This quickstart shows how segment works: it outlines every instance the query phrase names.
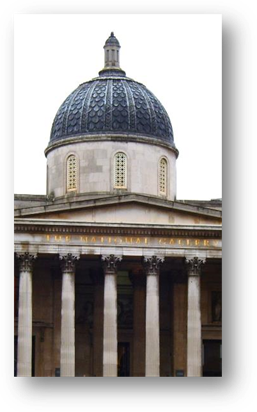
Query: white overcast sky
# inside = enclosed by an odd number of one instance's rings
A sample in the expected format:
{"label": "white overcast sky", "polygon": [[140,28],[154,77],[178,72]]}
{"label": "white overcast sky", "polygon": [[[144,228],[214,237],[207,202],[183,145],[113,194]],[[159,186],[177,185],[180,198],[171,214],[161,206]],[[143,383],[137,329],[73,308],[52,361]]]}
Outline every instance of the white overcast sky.
{"label": "white overcast sky", "polygon": [[98,75],[98,71],[103,68],[104,57],[103,46],[112,30],[121,44],[120,58],[121,68],[126,71],[127,76],[146,85],[163,104],[169,115],[173,126],[175,143],[180,153],[177,162],[177,199],[211,199],[221,197],[221,64],[222,22],[221,15],[141,15],[132,14],[116,15],[58,15],[15,15],[14,80],[15,93],[14,190],[16,194],[46,194],[46,160],[44,152],[49,140],[52,122],[59,107],[66,97],[80,84]]}

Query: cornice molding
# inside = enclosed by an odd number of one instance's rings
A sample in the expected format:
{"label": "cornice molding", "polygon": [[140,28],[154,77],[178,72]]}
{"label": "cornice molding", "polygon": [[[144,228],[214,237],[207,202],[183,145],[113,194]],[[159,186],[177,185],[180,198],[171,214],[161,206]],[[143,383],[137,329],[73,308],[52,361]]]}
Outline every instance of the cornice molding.
{"label": "cornice molding", "polygon": [[90,142],[96,142],[117,141],[126,143],[130,142],[135,143],[133,142],[160,146],[169,149],[175,153],[176,157],[178,157],[179,153],[178,149],[173,145],[167,142],[161,140],[157,138],[149,137],[150,136],[122,133],[117,134],[113,133],[111,134],[105,133],[107,134],[100,134],[96,133],[91,135],[88,134],[84,135],[75,135],[68,138],[60,139],[56,141],[49,143],[48,147],[45,150],[45,155],[47,158],[48,153],[53,150],[62,146],[79,143]]}
{"label": "cornice molding", "polygon": [[124,204],[134,202],[139,204],[143,204],[148,206],[161,207],[169,210],[199,215],[209,216],[208,217],[220,219],[222,218],[222,214],[221,210],[213,209],[207,207],[192,205],[188,203],[163,199],[162,198],[149,195],[135,193],[129,192],[131,193],[115,194],[102,194],[102,196],[95,194],[95,197],[88,197],[84,194],[80,194],[73,197],[65,196],[57,198],[52,202],[48,199],[42,204],[29,207],[22,206],[22,207],[15,209],[15,217],[19,218],[23,216],[37,214],[41,214],[65,211],[79,210],[84,208],[101,207],[119,204]]}
{"label": "cornice molding", "polygon": [[14,227],[15,233],[36,233],[59,234],[63,234],[67,235],[71,234],[92,235],[115,235],[146,236],[180,237],[215,238],[222,238],[222,232],[221,227],[210,227],[206,226],[202,227],[188,226],[183,227],[179,226],[162,227],[144,226],[140,226],[136,227],[132,224],[127,226],[123,224],[115,225],[114,224],[106,225],[106,223],[101,223],[95,224],[89,223],[86,225],[82,222],[52,222],[54,221],[46,222],[28,222],[22,221],[16,221]]}

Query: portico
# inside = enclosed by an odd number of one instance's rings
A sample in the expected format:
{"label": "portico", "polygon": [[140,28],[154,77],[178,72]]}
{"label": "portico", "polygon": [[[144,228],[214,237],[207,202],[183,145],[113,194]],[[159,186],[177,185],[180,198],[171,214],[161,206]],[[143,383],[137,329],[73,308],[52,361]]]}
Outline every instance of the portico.
{"label": "portico", "polygon": [[[208,281],[209,274],[216,265],[216,284],[220,282],[220,271],[221,245],[220,232],[217,228],[179,229],[174,228],[140,227],[105,225],[60,224],[53,227],[51,221],[40,222],[36,219],[27,219],[27,222],[16,220],[15,247],[17,259],[17,275],[19,279],[19,312],[17,320],[18,350],[18,376],[31,376],[31,349],[32,335],[36,336],[36,376],[44,376],[44,357],[48,358],[48,376],[68,376],[115,376],[119,375],[121,358],[130,357],[127,372],[131,376],[176,376],[179,372],[186,376],[202,376],[202,337],[203,325],[201,319],[201,278],[205,277]],[[44,314],[36,306],[40,299],[40,277],[48,279]],[[216,335],[221,338],[221,327],[216,324]],[[181,316],[181,311],[187,312],[177,325],[177,315]],[[37,345],[49,347],[43,351],[38,349]],[[48,324],[43,325],[42,318],[48,318]],[[181,340],[184,328],[187,337]],[[24,272],[29,281],[24,282]],[[20,365],[26,364],[25,372]],[[205,265],[206,272],[200,274]],[[22,350],[26,341],[26,351]],[[118,347],[123,354],[119,356]]]}

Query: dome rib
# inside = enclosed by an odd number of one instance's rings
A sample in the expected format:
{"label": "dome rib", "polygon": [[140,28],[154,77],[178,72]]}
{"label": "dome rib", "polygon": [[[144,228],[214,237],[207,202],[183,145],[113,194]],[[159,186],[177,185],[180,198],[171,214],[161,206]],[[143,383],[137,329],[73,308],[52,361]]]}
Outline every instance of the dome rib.
{"label": "dome rib", "polygon": [[135,104],[131,90],[128,86],[127,82],[125,82],[124,85],[125,85],[125,89],[127,93],[128,103],[128,107],[130,108],[129,113],[129,125],[130,129],[128,130],[134,130],[135,128],[136,122],[135,113],[135,109],[134,111]]}
{"label": "dome rib", "polygon": [[84,96],[82,104],[82,109],[80,122],[80,126],[81,130],[85,130],[86,126],[86,115],[85,117],[86,112],[87,112],[85,108],[89,99],[90,91],[90,83],[87,83],[87,86],[85,91],[84,92]]}
{"label": "dome rib", "polygon": [[[78,87],[74,92],[72,97],[70,101],[67,109],[67,113],[65,117],[65,126],[64,124],[65,135],[66,135],[73,129],[72,124],[74,122],[74,118],[72,117],[71,119],[71,116],[76,116],[77,114],[76,112],[75,115],[74,115],[71,108],[75,105],[76,106],[75,102],[74,104],[76,98],[79,94],[80,92],[80,88]],[[70,128],[71,130],[67,130]],[[75,125],[74,127],[76,127]],[[75,130],[76,132],[76,129]]]}
{"label": "dome rib", "polygon": [[142,88],[142,92],[145,98],[147,106],[148,106],[149,113],[151,121],[152,131],[154,134],[156,131],[156,120],[155,113],[153,108],[152,103],[144,89],[145,88]]}
{"label": "dome rib", "polygon": [[112,109],[111,111],[112,105],[112,80],[108,80],[107,83],[106,99],[105,101],[106,105],[105,108],[105,127],[107,130],[111,128],[112,120]]}

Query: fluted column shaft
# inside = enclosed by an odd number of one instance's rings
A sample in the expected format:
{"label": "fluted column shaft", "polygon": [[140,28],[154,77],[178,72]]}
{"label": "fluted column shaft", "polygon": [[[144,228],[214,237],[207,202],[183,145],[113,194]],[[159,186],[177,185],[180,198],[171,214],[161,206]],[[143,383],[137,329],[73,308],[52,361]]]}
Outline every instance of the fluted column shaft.
{"label": "fluted column shaft", "polygon": [[205,261],[195,257],[191,259],[186,259],[186,263],[188,275],[188,302],[187,325],[187,377],[198,377],[202,376],[202,354],[201,352],[202,348],[201,325],[201,317],[200,294],[200,281],[201,267],[204,262]]}
{"label": "fluted column shaft", "polygon": [[75,262],[78,257],[71,254],[66,255],[60,255],[62,271],[62,298],[61,321],[61,344],[60,357],[61,377],[75,377]]}
{"label": "fluted column shaft", "polygon": [[117,332],[117,264],[120,258],[113,255],[103,256],[102,257],[104,269],[104,316],[103,339],[103,377],[117,377],[117,351],[118,347]]}
{"label": "fluted column shaft", "polygon": [[163,259],[154,256],[150,258],[145,258],[145,268],[147,277],[146,280],[146,352],[145,377],[160,377],[160,332],[159,309],[159,264]]}
{"label": "fluted column shaft", "polygon": [[19,267],[20,271],[19,278],[19,302],[18,325],[18,358],[17,375],[20,377],[31,377],[32,371],[32,266],[36,255],[32,255],[28,253],[16,254],[19,261]]}

